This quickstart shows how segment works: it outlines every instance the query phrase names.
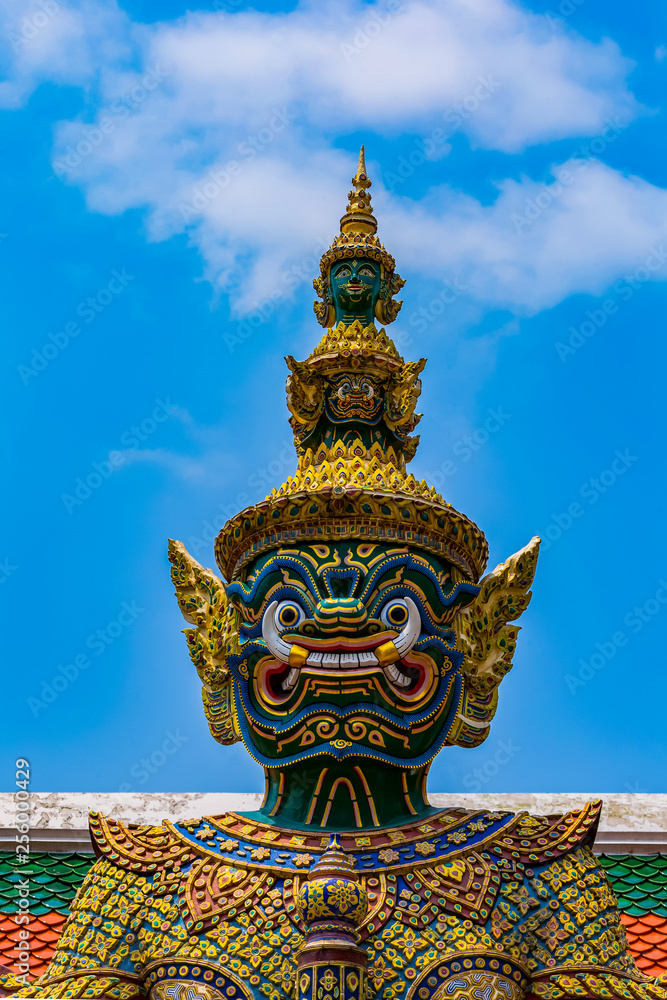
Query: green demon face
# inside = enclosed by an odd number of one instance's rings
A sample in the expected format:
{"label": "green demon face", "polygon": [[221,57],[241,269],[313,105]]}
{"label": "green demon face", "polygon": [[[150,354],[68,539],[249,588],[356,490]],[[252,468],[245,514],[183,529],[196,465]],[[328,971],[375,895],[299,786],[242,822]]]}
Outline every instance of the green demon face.
{"label": "green demon face", "polygon": [[330,277],[331,287],[337,323],[342,321],[348,325],[357,319],[365,325],[373,324],[376,304],[381,291],[381,272],[380,265],[374,261],[365,258],[359,259],[354,258],[337,263],[332,267]]}
{"label": "green demon face", "polygon": [[399,766],[417,767],[431,759],[444,743],[460,708],[462,651],[457,648],[452,623],[457,611],[471,602],[480,590],[444,561],[396,546],[346,542],[279,549],[256,560],[246,581],[229,584],[227,594],[238,614],[240,654],[227,659],[237,686],[241,730],[246,747],[259,762],[271,768],[322,754],[342,758],[359,755]]}

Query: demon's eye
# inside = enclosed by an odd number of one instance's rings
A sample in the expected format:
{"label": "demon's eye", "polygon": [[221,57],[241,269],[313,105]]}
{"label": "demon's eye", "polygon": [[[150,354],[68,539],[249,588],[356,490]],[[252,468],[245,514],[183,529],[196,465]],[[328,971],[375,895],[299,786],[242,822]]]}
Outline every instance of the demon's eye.
{"label": "demon's eye", "polygon": [[351,272],[351,268],[347,265],[343,265],[336,273],[336,277],[339,278],[346,277],[350,276]]}
{"label": "demon's eye", "polygon": [[380,616],[383,623],[391,627],[396,627],[401,628],[407,623],[409,615],[409,610],[405,601],[401,599],[396,599],[389,602],[383,609]]}
{"label": "demon's eye", "polygon": [[282,601],[278,605],[274,612],[274,623],[277,630],[292,629],[297,627],[305,617],[305,613],[299,605],[292,601]]}
{"label": "demon's eye", "polygon": [[372,268],[367,266],[359,269],[358,274],[361,275],[374,277],[375,273]]}

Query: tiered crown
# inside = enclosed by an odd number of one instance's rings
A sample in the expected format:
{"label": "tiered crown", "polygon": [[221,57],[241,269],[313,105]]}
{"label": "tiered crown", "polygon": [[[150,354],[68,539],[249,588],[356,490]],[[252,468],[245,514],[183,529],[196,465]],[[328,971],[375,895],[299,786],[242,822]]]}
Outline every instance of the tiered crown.
{"label": "tiered crown", "polygon": [[[447,503],[434,488],[405,471],[416,450],[419,438],[411,435],[421,416],[415,412],[425,360],[406,363],[384,330],[357,322],[329,327],[309,357],[301,363],[288,355],[287,399],[298,458],[295,474],[260,503],[247,508],[226,524],[216,540],[216,559],[227,581],[240,574],[248,563],[266,551],[283,546],[349,539],[410,545],[439,556],[457,566],[464,576],[477,582],[489,556],[484,536],[474,523]],[[381,262],[384,282],[404,282],[394,274],[395,262],[376,237],[377,223],[371,211],[363,147],[347,210],[341,221],[341,233],[322,257],[321,276],[314,284],[323,297],[327,317],[332,313],[326,285],[332,263],[342,257],[370,258]],[[401,305],[388,298],[383,311],[397,313]]]}

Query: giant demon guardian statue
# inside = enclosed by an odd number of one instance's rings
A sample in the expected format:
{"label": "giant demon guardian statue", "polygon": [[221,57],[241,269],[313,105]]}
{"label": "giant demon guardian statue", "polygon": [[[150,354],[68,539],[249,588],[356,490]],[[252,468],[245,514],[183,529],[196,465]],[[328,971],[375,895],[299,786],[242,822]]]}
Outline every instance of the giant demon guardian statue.
{"label": "giant demon guardian statue", "polygon": [[402,281],[378,236],[362,151],[340,232],[322,258],[315,310],[325,334],[305,362],[288,357],[287,400],[297,453],[296,472],[267,498],[230,519],[218,535],[215,552],[224,581],[195,562],[178,541],[169,543],[172,574],[193,662],[202,681],[204,708],[213,737],[224,746],[240,741],[265,770],[266,793],[260,810],[135,828],[91,813],[91,829],[98,860],[85,879],[46,975],[28,987],[6,976],[3,989],[20,997],[213,998],[224,1000],[518,1000],[524,997],[666,1000],[667,990],[636,971],[605,874],[590,851],[600,804],[564,816],[536,817],[488,811],[438,810],[428,804],[426,781],[431,760],[446,745],[474,747],[485,741],[496,707],[498,685],[511,666],[518,632],[515,622],[529,602],[539,539],[484,576],[488,546],[478,526],[405,470],[417,447],[415,408],[425,361],[405,362],[381,327],[397,318]]}

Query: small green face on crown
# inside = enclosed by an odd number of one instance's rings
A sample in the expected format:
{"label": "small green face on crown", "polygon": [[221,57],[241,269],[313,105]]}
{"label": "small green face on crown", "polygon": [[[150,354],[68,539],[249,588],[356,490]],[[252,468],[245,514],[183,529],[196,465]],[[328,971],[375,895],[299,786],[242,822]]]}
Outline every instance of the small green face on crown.
{"label": "small green face on crown", "polygon": [[343,322],[348,325],[358,319],[366,326],[373,323],[381,288],[381,268],[377,262],[363,257],[338,262],[332,266],[330,276],[331,290],[336,316],[336,323]]}

